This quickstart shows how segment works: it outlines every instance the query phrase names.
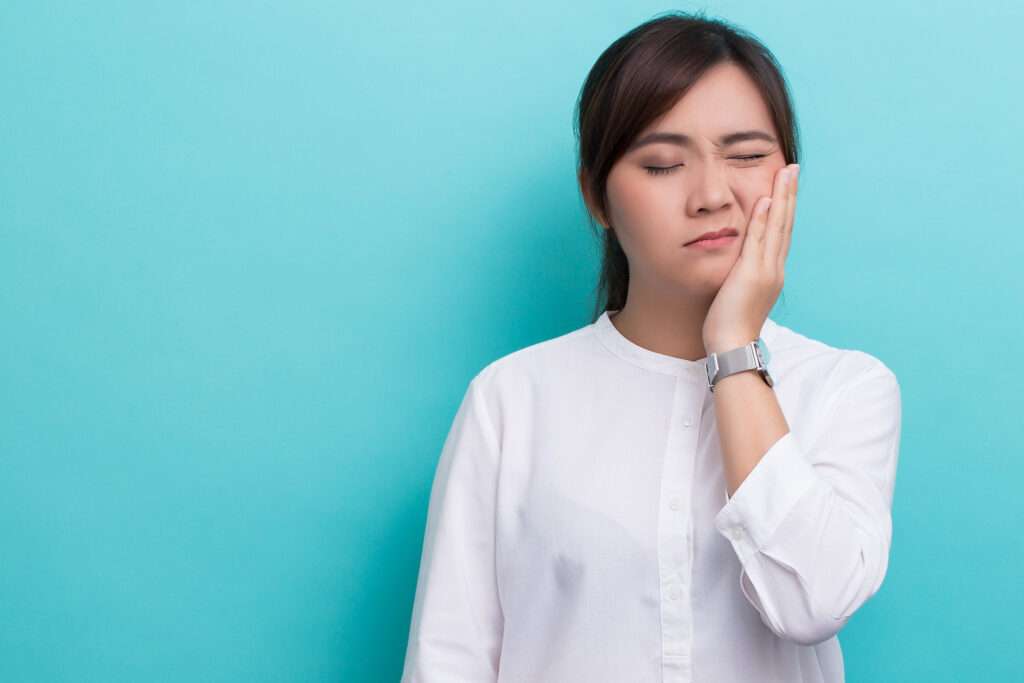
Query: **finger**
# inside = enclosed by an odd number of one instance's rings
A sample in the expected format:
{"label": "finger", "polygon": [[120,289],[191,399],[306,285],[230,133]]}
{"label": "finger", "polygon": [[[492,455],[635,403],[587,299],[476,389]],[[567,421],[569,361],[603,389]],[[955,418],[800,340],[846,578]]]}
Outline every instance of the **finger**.
{"label": "finger", "polygon": [[772,197],[761,197],[755,205],[753,213],[747,227],[746,235],[741,249],[740,258],[759,260],[761,242],[758,236],[764,232],[770,206],[774,203]]}
{"label": "finger", "polygon": [[773,194],[773,200],[767,216],[763,231],[763,236],[760,242],[760,259],[758,264],[759,268],[774,274],[777,264],[779,245],[779,227],[786,216],[788,199],[788,172],[790,168],[787,164],[777,172]]}
{"label": "finger", "polygon": [[785,181],[785,210],[780,212],[778,223],[768,223],[768,233],[765,239],[765,265],[778,269],[782,267],[784,260],[782,255],[788,239],[788,234],[793,223],[794,210],[797,204],[796,193],[797,176],[796,172],[800,167],[796,164],[791,164],[785,167],[787,175]]}
{"label": "finger", "polygon": [[792,178],[787,220],[785,224],[782,236],[782,242],[778,256],[778,264],[779,272],[784,272],[785,262],[788,256],[795,222],[795,216],[798,197],[799,181],[799,166],[798,163],[795,167],[796,172]]}
{"label": "finger", "polygon": [[[783,168],[777,170],[773,178],[772,191],[770,195],[759,200],[768,203],[762,206],[767,210],[770,210],[771,206],[777,204],[781,203],[781,180]],[[754,221],[755,216],[752,216],[749,234],[759,247],[763,247],[767,226],[767,220]],[[755,203],[755,214],[758,207]]]}

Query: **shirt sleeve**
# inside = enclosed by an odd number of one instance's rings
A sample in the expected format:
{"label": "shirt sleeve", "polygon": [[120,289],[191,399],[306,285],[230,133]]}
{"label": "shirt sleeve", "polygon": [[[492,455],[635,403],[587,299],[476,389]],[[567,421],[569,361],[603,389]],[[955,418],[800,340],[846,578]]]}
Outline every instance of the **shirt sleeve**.
{"label": "shirt sleeve", "polygon": [[498,441],[481,396],[478,378],[474,378],[466,391],[443,446],[432,484],[408,641],[401,683],[496,682],[503,628],[503,615],[499,600],[495,571],[495,522],[494,503],[497,483]]}
{"label": "shirt sleeve", "polygon": [[839,390],[818,443],[808,450],[792,431],[779,438],[767,451],[715,517],[714,525],[730,542],[741,563],[740,589],[764,622],[778,636],[807,646],[821,642],[838,633],[857,609],[879,590],[887,570],[892,534],[891,510],[901,430],[901,401],[899,383],[891,370],[879,362]]}

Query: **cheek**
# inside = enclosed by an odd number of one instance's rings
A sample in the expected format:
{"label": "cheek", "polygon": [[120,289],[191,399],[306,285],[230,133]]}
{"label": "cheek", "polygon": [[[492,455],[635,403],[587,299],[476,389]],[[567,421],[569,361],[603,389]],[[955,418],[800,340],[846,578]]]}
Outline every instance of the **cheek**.
{"label": "cheek", "polygon": [[658,183],[642,177],[632,177],[628,179],[621,179],[614,187],[614,198],[611,184],[609,184],[609,197],[615,207],[614,211],[618,215],[620,223],[629,226],[631,230],[638,231],[652,228],[677,211],[680,201],[680,194],[671,190],[671,181]]}
{"label": "cheek", "polygon": [[773,191],[775,179],[778,173],[785,165],[783,162],[776,165],[762,167],[754,178],[751,178],[752,191],[756,199],[765,196],[771,196]]}
{"label": "cheek", "polygon": [[766,167],[762,169],[753,170],[742,176],[737,178],[737,183],[734,190],[746,217],[749,219],[757,202],[760,198],[772,195],[774,176],[778,169]]}
{"label": "cheek", "polygon": [[654,202],[659,199],[651,190],[649,185],[632,178],[611,174],[608,179],[607,190],[610,220],[620,234],[625,232],[636,233],[643,231],[656,213]]}

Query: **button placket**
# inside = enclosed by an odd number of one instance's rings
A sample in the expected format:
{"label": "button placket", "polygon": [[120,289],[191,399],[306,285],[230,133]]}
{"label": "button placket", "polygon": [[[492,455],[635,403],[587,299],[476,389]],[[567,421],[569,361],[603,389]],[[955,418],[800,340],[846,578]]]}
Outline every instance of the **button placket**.
{"label": "button placket", "polygon": [[680,677],[689,681],[689,658],[692,639],[691,586],[690,567],[691,563],[692,483],[695,456],[698,452],[700,413],[706,408],[694,396],[689,378],[681,377],[677,387],[676,403],[672,413],[672,427],[663,470],[661,511],[659,522],[661,604],[662,622],[662,672],[665,681],[673,681]]}

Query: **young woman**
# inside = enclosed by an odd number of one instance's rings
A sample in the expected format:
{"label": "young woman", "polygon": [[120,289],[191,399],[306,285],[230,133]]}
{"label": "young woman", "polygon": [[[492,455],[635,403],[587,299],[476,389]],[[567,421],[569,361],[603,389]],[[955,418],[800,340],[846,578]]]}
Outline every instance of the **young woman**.
{"label": "young woman", "polygon": [[507,683],[843,682],[843,658],[836,634],[884,582],[892,534],[891,512],[901,424],[900,389],[892,370],[863,351],[836,348],[799,333],[767,317],[781,290],[794,221],[798,171],[795,123],[784,79],[771,53],[753,37],[720,21],[675,12],[647,22],[621,37],[601,55],[585,82],[579,102],[579,179],[584,200],[603,232],[604,258],[594,323],[496,359],[472,379],[452,424],[433,482],[402,682],[500,681]]}

